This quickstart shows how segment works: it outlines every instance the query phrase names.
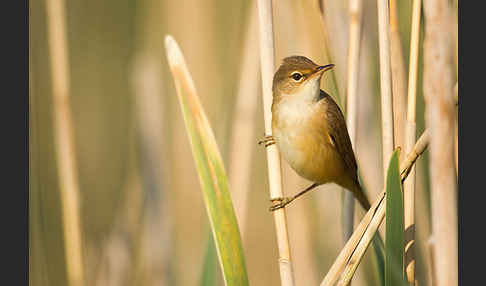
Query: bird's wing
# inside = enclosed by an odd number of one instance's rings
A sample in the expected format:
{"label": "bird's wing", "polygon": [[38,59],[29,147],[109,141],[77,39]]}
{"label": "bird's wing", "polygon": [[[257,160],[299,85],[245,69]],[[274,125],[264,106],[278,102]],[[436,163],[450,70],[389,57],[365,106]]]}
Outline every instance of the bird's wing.
{"label": "bird's wing", "polygon": [[340,155],[345,164],[346,168],[348,168],[351,174],[355,174],[354,175],[357,180],[357,164],[354,155],[351,143],[347,129],[345,119],[340,109],[334,100],[327,94],[321,90],[321,96],[322,100],[325,100],[326,106],[327,111],[326,112],[329,134],[330,137],[336,149]]}

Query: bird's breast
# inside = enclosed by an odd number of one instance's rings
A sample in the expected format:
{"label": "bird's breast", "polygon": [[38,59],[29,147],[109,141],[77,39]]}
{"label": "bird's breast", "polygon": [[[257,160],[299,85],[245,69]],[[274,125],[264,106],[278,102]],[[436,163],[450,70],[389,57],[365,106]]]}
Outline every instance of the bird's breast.
{"label": "bird's breast", "polygon": [[280,150],[282,156],[299,175],[307,179],[315,182],[324,183],[332,181],[333,177],[338,176],[342,169],[338,155],[329,137],[327,119],[325,115],[325,107],[316,103],[307,105],[294,102],[284,102],[279,103],[273,108],[272,129],[274,138]]}

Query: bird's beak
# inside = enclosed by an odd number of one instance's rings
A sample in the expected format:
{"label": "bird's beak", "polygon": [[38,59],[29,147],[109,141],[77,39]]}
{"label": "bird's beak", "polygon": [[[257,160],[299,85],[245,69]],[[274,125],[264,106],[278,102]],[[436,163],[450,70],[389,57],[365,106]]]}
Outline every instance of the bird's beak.
{"label": "bird's beak", "polygon": [[333,64],[327,64],[329,65],[320,66],[316,68],[316,72],[323,73],[328,70],[332,69],[335,65]]}
{"label": "bird's beak", "polygon": [[316,68],[311,76],[312,77],[316,76],[320,76],[326,71],[331,69],[336,65],[332,64],[327,64],[329,65],[319,66]]}

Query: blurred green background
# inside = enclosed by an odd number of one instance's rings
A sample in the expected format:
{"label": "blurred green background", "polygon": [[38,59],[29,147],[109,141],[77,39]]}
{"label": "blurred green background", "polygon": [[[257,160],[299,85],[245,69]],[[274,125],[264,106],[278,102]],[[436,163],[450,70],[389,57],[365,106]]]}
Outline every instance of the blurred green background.
{"label": "blurred green background", "polygon": [[[222,285],[218,266],[204,263],[210,231],[199,185],[172,79],[168,69],[163,40],[167,33],[173,35],[181,47],[213,129],[229,175],[233,168],[243,168],[245,186],[230,175],[230,188],[244,193],[234,194],[233,199],[244,197],[245,225],[241,230],[250,285],[278,285],[280,281],[277,259],[278,255],[273,219],[270,213],[265,150],[256,143],[263,135],[263,120],[255,1],[193,0],[166,1],[144,0],[112,1],[66,1],[66,23],[71,105],[79,191],[85,285],[200,285],[204,279],[215,279],[210,284]],[[52,85],[45,0],[30,1],[30,216],[30,285],[67,285],[63,231],[54,139]],[[331,76],[324,77],[321,86],[338,100],[345,91],[347,37],[349,20],[346,1],[323,1],[324,13],[322,18],[317,1],[274,1],[274,27],[277,65],[285,55],[302,54],[321,64],[335,63],[336,89]],[[343,190],[331,184],[320,187],[286,209],[297,285],[314,285],[319,284],[342,247],[340,213]],[[358,132],[356,152],[362,177],[372,201],[379,194],[383,184],[381,149],[378,50],[376,2],[364,0],[359,90]],[[417,216],[429,219],[428,184],[425,155],[417,164]],[[417,275],[421,285],[428,285],[424,248],[430,229],[428,219],[417,220]],[[412,1],[399,1],[398,13],[405,66],[407,71]],[[299,177],[283,162],[284,193],[294,194],[309,183]],[[352,285],[370,285],[371,260],[367,253]],[[417,108],[417,135],[421,134],[424,124],[424,107],[420,67]],[[251,126],[249,135],[234,134],[238,122]],[[240,92],[245,79],[256,84],[256,92]],[[210,255],[206,258],[214,263],[217,257]],[[356,218],[364,215],[357,207]],[[325,29],[329,45],[325,46]]]}

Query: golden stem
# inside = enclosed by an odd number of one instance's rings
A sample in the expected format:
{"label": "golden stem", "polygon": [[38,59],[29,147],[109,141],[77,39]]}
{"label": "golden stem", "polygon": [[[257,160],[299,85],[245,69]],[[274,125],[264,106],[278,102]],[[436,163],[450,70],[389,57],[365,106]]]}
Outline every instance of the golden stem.
{"label": "golden stem", "polygon": [[[415,144],[416,137],[416,92],[418,69],[419,40],[420,28],[421,6],[421,0],[414,0],[413,5],[411,34],[410,51],[409,71],[408,94],[407,123],[406,128],[405,153],[409,153]],[[415,205],[415,168],[412,168],[410,176],[404,183],[404,217],[405,239],[405,270],[407,279],[410,285],[415,285],[415,256],[414,252],[415,236],[415,223],[414,219]]]}
{"label": "golden stem", "polygon": [[81,230],[79,210],[79,192],[74,141],[74,135],[70,105],[69,59],[66,35],[65,4],[63,0],[47,0],[46,5],[47,13],[48,39],[53,89],[53,108],[57,166],[61,203],[67,278],[69,286],[79,286],[84,284]]}
{"label": "golden stem", "polygon": [[[265,131],[266,135],[272,135],[272,129],[271,124],[272,118],[271,108],[272,100],[272,82],[275,64],[274,53],[273,27],[272,14],[272,4],[271,0],[258,0],[259,24],[260,61],[262,84]],[[292,265],[286,218],[285,208],[281,208],[273,212],[279,252],[279,262],[281,281],[282,285],[290,286],[295,284],[295,280]],[[270,194],[270,199],[284,197],[282,189],[281,169],[279,152],[276,144],[266,147]]]}

